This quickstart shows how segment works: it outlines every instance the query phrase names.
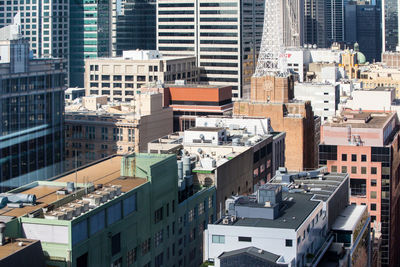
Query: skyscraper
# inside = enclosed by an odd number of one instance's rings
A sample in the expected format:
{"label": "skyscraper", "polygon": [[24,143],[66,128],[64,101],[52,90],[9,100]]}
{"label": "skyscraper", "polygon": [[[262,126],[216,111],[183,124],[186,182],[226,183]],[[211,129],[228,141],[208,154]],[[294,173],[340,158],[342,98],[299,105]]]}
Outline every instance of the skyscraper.
{"label": "skyscraper", "polygon": [[309,44],[315,44],[319,47],[326,47],[326,41],[327,35],[326,37],[325,16],[325,0],[305,0],[304,3],[304,43]]}
{"label": "skyscraper", "polygon": [[326,0],[325,3],[325,18],[326,30],[327,44],[328,46],[334,42],[344,42],[344,0]]}
{"label": "skyscraper", "polygon": [[134,50],[138,49],[145,50],[152,50],[156,49],[156,0],[124,0],[121,4],[121,8],[117,7],[116,16],[117,14],[116,23],[116,29],[115,44],[113,44],[113,56],[121,56],[124,50]]}
{"label": "skyscraper", "polygon": [[66,59],[45,58],[39,59],[31,59],[29,55],[29,43],[27,39],[21,38],[19,32],[21,25],[15,24],[0,29],[0,123],[0,191],[6,190],[20,186],[36,180],[43,180],[63,172],[63,156],[64,146],[63,127],[64,97],[66,70]]}
{"label": "skyscraper", "polygon": [[198,65],[202,68],[201,75],[201,81],[216,85],[232,85],[234,98],[239,98],[248,95],[250,91],[250,78],[254,71],[260,43],[264,16],[264,0],[247,0],[241,1],[237,0],[228,2],[218,0],[211,2],[207,0],[196,1],[192,0],[183,1],[160,0],[157,7],[157,46],[160,52],[166,55],[185,56],[197,56]]}
{"label": "skyscraper", "polygon": [[68,40],[69,36],[68,19],[69,18],[68,1],[44,0],[30,1],[28,0],[24,1],[0,1],[0,28],[13,23],[13,17],[20,13],[21,35],[29,40],[31,50],[36,57],[62,57],[67,58],[69,45]]}
{"label": "skyscraper", "polygon": [[70,0],[70,53],[69,58],[70,68],[69,85],[72,87],[78,86],[83,88],[84,80],[84,62],[85,58],[110,57],[112,49],[111,45],[112,41],[112,28],[115,24],[112,19],[113,17],[112,13],[113,6],[115,10],[116,2],[105,0],[94,1],[78,0]]}
{"label": "skyscraper", "polygon": [[396,51],[396,48],[399,44],[399,27],[398,18],[399,2],[396,0],[382,0],[382,13],[383,11],[382,20],[382,52],[391,51]]}

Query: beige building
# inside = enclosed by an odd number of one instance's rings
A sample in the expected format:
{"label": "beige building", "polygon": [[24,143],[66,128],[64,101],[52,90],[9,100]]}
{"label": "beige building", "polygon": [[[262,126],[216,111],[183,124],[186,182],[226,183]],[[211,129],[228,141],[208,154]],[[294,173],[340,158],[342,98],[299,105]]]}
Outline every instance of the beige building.
{"label": "beige building", "polygon": [[131,101],[136,91],[142,86],[155,86],[158,81],[162,83],[178,80],[183,80],[188,83],[194,83],[198,81],[198,70],[195,57],[169,57],[161,55],[158,51],[152,50],[138,50],[134,51],[123,51],[123,57],[117,58],[105,58],[87,59],[85,62],[85,81],[86,95],[107,95],[109,101]]}
{"label": "beige building", "polygon": [[130,104],[126,104],[107,102],[107,96],[90,96],[82,98],[82,103],[67,106],[65,114],[66,142],[65,149],[66,169],[68,170],[91,162],[108,156],[114,154],[124,154],[133,152],[146,151],[148,142],[168,134],[172,132],[173,119],[172,108],[162,108],[162,94],[156,93],[148,93],[135,96],[135,98]]}
{"label": "beige building", "polygon": [[364,89],[374,89],[377,87],[392,87],[396,89],[396,98],[400,98],[400,69],[388,68],[378,64],[374,64],[369,66],[369,68],[360,72],[360,81],[362,81]]}

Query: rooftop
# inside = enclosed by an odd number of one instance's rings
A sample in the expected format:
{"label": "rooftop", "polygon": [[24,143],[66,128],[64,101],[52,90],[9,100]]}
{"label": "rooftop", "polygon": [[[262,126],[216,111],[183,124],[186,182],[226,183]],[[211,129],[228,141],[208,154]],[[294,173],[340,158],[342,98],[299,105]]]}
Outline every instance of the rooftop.
{"label": "rooftop", "polygon": [[[238,217],[233,222],[229,220],[229,225],[238,226],[252,227],[275,228],[298,229],[312,212],[319,205],[319,201],[312,200],[313,195],[309,194],[284,192],[282,195],[283,200],[281,201],[282,207],[280,211],[280,215],[275,219],[254,218]],[[264,208],[264,205],[255,203],[248,203],[240,205]],[[215,224],[221,225],[225,224],[223,219],[219,219]]]}
{"label": "rooftop", "polygon": [[348,178],[348,174],[338,173],[330,173],[326,171],[326,168],[321,168],[316,170],[300,172],[288,172],[283,168],[279,168],[275,176],[271,179],[270,183],[277,184],[285,184],[289,192],[299,192],[313,195],[315,200],[320,200],[325,201],[329,199],[340,185]]}
{"label": "rooftop", "polygon": [[278,255],[274,254],[267,251],[262,250],[255,247],[247,247],[245,248],[231,251],[225,252],[222,253],[218,258],[222,259],[228,257],[237,255],[242,254],[248,254],[266,261],[275,263],[281,257]]}
{"label": "rooftop", "polygon": [[[0,215],[5,216],[18,217],[29,214],[47,207],[52,204],[63,199],[71,196],[71,194],[60,194],[60,190],[65,190],[69,181],[75,183],[77,192],[81,192],[80,195],[83,196],[85,190],[96,185],[101,185],[104,190],[112,187],[120,189],[121,193],[127,192],[147,182],[148,179],[136,177],[121,177],[120,173],[122,156],[113,156],[106,159],[95,162],[78,169],[56,177],[51,181],[37,181],[8,192],[7,194],[13,194],[17,193],[35,195],[36,197],[36,204],[29,203],[25,204],[20,207],[12,207],[6,206],[0,209]],[[67,201],[70,202],[77,200],[76,198]]]}
{"label": "rooftop", "polygon": [[26,248],[35,243],[41,241],[35,240],[22,238],[19,238],[15,239],[6,239],[6,244],[0,246],[0,261],[5,258],[21,250]]}
{"label": "rooftop", "polygon": [[216,127],[193,127],[185,130],[186,131],[201,131],[214,132],[218,132],[224,130],[224,128]]}
{"label": "rooftop", "polygon": [[198,88],[215,89],[220,89],[228,87],[232,87],[230,86],[223,86],[204,84],[198,83],[184,84],[168,83],[163,85],[165,86],[163,87],[167,88],[171,87],[172,88],[176,87],[179,88]]}
{"label": "rooftop", "polygon": [[363,205],[349,205],[349,206],[345,208],[337,218],[334,223],[332,227],[332,230],[347,231],[354,231],[356,226],[357,226],[357,221],[358,223],[365,214],[366,216],[367,207]]}
{"label": "rooftop", "polygon": [[391,119],[396,113],[378,112],[373,112],[375,113],[360,111],[344,111],[340,117],[334,117],[331,122],[324,123],[324,126],[337,127],[342,127],[363,128],[384,128]]}

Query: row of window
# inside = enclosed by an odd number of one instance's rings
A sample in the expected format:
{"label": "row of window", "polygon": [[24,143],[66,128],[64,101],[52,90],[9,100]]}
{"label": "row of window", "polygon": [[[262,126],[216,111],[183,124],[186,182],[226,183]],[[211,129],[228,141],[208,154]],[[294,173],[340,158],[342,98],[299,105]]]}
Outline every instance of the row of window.
{"label": "row of window", "polygon": [[[353,162],[357,162],[357,154],[351,154],[351,161]],[[367,160],[367,155],[363,154],[362,156],[361,154],[361,162],[366,162]],[[347,156],[349,155],[345,154],[342,154],[341,157],[342,157],[342,161],[347,161],[348,157]]]}
{"label": "row of window", "polygon": [[[370,169],[370,173],[368,174],[376,175],[377,173],[377,167],[371,167]],[[358,168],[355,166],[351,166],[351,174],[357,174],[358,172]],[[360,174],[367,174],[367,167],[362,166],[361,168],[360,166]],[[336,173],[338,172],[338,168],[336,165],[332,165],[331,168],[331,172]],[[341,173],[348,173],[348,167],[346,166],[341,166]]]}

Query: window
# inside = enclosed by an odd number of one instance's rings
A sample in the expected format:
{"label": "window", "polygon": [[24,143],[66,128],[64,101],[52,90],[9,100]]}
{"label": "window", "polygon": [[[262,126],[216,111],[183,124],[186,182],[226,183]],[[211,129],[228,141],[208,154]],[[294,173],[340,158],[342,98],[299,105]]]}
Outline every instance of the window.
{"label": "window", "polygon": [[371,174],[377,174],[377,168],[375,167],[371,167]]}
{"label": "window", "polygon": [[372,199],[376,199],[377,197],[377,192],[376,191],[372,191],[371,190],[370,195]]}
{"label": "window", "polygon": [[357,160],[357,155],[356,154],[352,154],[351,156],[352,162],[356,162]]}
{"label": "window", "polygon": [[121,250],[120,233],[119,233],[112,236],[111,241],[111,250],[112,256],[113,256],[120,252]]}
{"label": "window", "polygon": [[142,255],[143,255],[147,254],[150,250],[151,246],[151,240],[150,238],[146,240],[142,243],[141,248],[142,246]]}
{"label": "window", "polygon": [[137,257],[137,247],[134,248],[129,251],[128,250],[127,257],[127,265],[132,265],[135,261],[136,263]]}
{"label": "window", "polygon": [[351,172],[352,174],[356,174],[357,172],[357,167],[356,166],[352,166],[351,168]]}
{"label": "window", "polygon": [[290,239],[286,239],[285,242],[285,246],[288,247],[292,247],[293,245],[293,241]]}
{"label": "window", "polygon": [[155,211],[154,218],[154,222],[155,224],[159,222],[163,219],[163,207],[159,208],[159,209]]}
{"label": "window", "polygon": [[251,242],[252,240],[252,238],[251,237],[247,237],[239,236],[238,239],[239,242]]}
{"label": "window", "polygon": [[161,253],[155,257],[155,262],[154,266],[156,267],[160,267],[163,266],[163,253]]}
{"label": "window", "polygon": [[156,233],[155,234],[154,240],[155,244],[155,247],[158,247],[163,241],[163,230],[161,230]]}
{"label": "window", "polygon": [[337,166],[333,165],[331,167],[331,172],[336,173],[337,173]]}
{"label": "window", "polygon": [[347,161],[347,154],[342,154],[342,161]]}
{"label": "window", "polygon": [[212,235],[212,243],[216,243],[223,244],[225,243],[225,236],[223,235]]}
{"label": "window", "polygon": [[376,211],[376,204],[375,203],[371,203],[371,211]]}
{"label": "window", "polygon": [[366,167],[361,167],[361,174],[366,174]]}
{"label": "window", "polygon": [[376,216],[371,216],[371,220],[372,222],[376,221]]}
{"label": "window", "polygon": [[367,160],[367,156],[365,155],[361,155],[361,160],[362,162],[366,162]]}
{"label": "window", "polygon": [[371,186],[375,187],[377,184],[377,180],[375,179],[371,179]]}
{"label": "window", "polygon": [[343,173],[347,173],[347,166],[342,166],[341,169],[342,174]]}

